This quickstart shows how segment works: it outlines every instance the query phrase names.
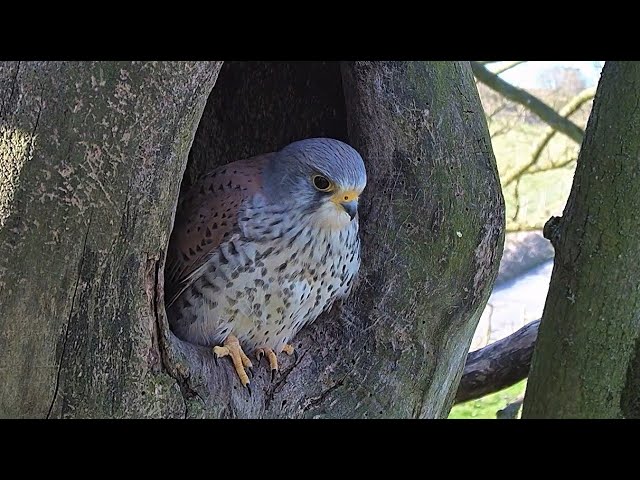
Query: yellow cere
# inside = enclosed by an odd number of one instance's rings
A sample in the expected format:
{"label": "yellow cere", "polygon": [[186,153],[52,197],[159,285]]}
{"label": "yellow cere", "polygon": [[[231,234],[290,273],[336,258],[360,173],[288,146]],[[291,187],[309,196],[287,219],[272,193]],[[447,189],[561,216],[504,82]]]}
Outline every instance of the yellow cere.
{"label": "yellow cere", "polygon": [[331,197],[331,201],[337,204],[344,203],[356,200],[358,200],[359,194],[356,190],[349,190],[347,191],[338,191]]}

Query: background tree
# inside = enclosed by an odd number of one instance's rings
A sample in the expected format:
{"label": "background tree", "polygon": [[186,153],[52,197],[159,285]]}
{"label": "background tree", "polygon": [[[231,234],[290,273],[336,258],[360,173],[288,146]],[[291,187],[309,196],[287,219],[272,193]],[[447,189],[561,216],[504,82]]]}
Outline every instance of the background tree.
{"label": "background tree", "polygon": [[604,67],[577,166],[572,190],[562,217],[554,217],[545,225],[545,236],[551,240],[556,252],[553,273],[535,350],[523,410],[523,417],[592,418],[636,418],[640,417],[640,281],[640,243],[636,234],[640,229],[640,142],[640,112],[637,107],[640,97],[640,62],[607,62]]}
{"label": "background tree", "polygon": [[[556,66],[543,75],[541,81],[547,88],[532,92],[516,87],[498,75],[527,62],[516,61],[490,71],[486,65],[491,62],[471,62],[477,81],[489,125],[492,142],[499,142],[506,136],[516,136],[522,128],[529,130],[536,124],[542,124],[547,126],[535,136],[527,135],[525,142],[517,145],[518,152],[511,152],[514,157],[520,157],[523,151],[530,150],[529,157],[524,163],[513,158],[508,168],[501,172],[501,184],[511,209],[507,208],[507,232],[517,232],[541,229],[549,214],[536,216],[531,221],[525,213],[527,200],[523,192],[526,183],[534,182],[535,178],[559,170],[574,170],[578,149],[584,136],[582,125],[586,123],[595,91],[593,87],[585,87],[584,80],[576,69]],[[563,147],[553,144],[558,132],[574,142]]]}
{"label": "background tree", "polygon": [[[504,207],[484,117],[468,62],[366,62],[224,63],[8,62],[0,65],[0,385],[0,417],[444,417],[449,411],[475,326],[486,302],[498,268],[504,232]],[[358,287],[342,308],[335,308],[296,338],[299,361],[285,360],[280,377],[272,384],[263,370],[256,373],[253,397],[238,387],[232,369],[214,365],[210,351],[181,342],[169,332],[163,305],[164,254],[184,172],[185,184],[217,164],[274,149],[298,138],[323,135],[349,141],[363,154],[370,178],[361,209],[364,266]]]}
{"label": "background tree", "polygon": [[[596,87],[587,87],[579,70],[558,65],[543,72],[538,81],[540,88],[518,88],[499,75],[528,62],[516,61],[512,62],[471,62],[489,126],[494,150],[498,158],[498,166],[507,209],[507,262],[501,266],[501,278],[508,276],[505,268],[514,263],[512,256],[524,259],[523,264],[535,268],[534,257],[527,260],[521,257],[536,255],[530,251],[540,250],[540,242],[526,232],[537,233],[542,241],[542,227],[551,215],[558,214],[568,196],[577,155]],[[514,385],[527,377],[540,319],[527,318],[523,327],[511,335],[470,353],[456,397],[456,403],[472,400]],[[481,326],[487,330],[486,341],[491,337],[492,319],[490,314]],[[538,263],[548,258],[538,251]],[[521,405],[524,392],[523,384],[521,397],[514,399]],[[475,344],[477,349],[481,337],[476,335]],[[524,266],[516,269],[522,273]]]}

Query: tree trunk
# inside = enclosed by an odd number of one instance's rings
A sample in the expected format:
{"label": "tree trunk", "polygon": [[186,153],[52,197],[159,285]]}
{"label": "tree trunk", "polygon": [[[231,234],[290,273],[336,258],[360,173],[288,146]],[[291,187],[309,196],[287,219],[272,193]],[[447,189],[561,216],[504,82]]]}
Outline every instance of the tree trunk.
{"label": "tree trunk", "polygon": [[578,161],[571,193],[562,218],[554,217],[545,225],[545,236],[551,240],[556,250],[554,268],[533,359],[523,410],[523,418],[603,418],[640,417],[640,265],[640,243],[636,235],[640,228],[640,145],[640,109],[640,62],[607,62],[604,67]]}
{"label": "tree trunk", "polygon": [[181,179],[194,132],[221,65],[213,63],[11,62],[0,64],[0,182],[0,417],[117,417],[178,416],[184,414],[184,401],[174,379],[163,373],[158,345],[153,286],[164,258]]}
{"label": "tree trunk", "polygon": [[[504,225],[503,202],[483,113],[468,63],[357,62],[340,64],[327,62],[253,63],[225,63],[201,119],[187,166],[187,154],[199,117],[219,71],[219,63],[139,64],[5,64],[0,71],[3,139],[3,169],[9,172],[0,192],[2,226],[0,232],[0,354],[1,416],[16,417],[445,417],[450,409],[473,332],[494,282],[501,254]],[[169,330],[163,306],[163,263],[178,193],[178,184],[186,168],[183,186],[213,166],[256,153],[277,149],[293,140],[312,136],[330,136],[350,142],[364,157],[370,179],[361,204],[363,263],[359,282],[350,298],[301,332],[295,340],[300,359],[284,359],[280,375],[271,383],[264,366],[256,369],[251,397],[240,387],[227,361],[215,366],[210,350],[181,342]]]}

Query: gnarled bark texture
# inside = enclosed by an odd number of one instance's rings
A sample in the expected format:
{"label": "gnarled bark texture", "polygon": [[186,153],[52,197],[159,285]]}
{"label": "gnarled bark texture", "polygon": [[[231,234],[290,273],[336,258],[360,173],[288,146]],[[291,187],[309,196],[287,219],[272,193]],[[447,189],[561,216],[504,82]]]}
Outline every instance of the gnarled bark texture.
{"label": "gnarled bark texture", "polygon": [[156,328],[154,282],[163,261],[184,166],[200,116],[221,65],[214,63],[10,62],[0,64],[0,331],[0,417],[71,417],[176,416],[184,414],[184,402],[175,381],[162,371]]}
{"label": "gnarled bark texture", "polygon": [[[504,222],[503,202],[484,116],[467,62],[294,62],[288,63],[228,62],[219,71],[218,63],[176,64],[4,64],[0,70],[2,107],[3,149],[11,154],[2,166],[8,173],[1,186],[0,277],[0,384],[10,385],[1,392],[1,416],[126,417],[445,417],[450,409],[474,330],[495,278],[502,249]],[[183,187],[204,171],[237,158],[280,148],[291,141],[310,136],[329,136],[347,141],[363,154],[370,178],[361,206],[363,262],[359,283],[348,300],[302,331],[295,340],[300,359],[283,358],[280,375],[272,383],[264,366],[256,369],[251,397],[240,387],[228,361],[215,365],[210,351],[181,342],[169,330],[164,310],[162,264],[183,171]],[[187,152],[205,101],[218,77],[198,127],[188,165]],[[40,95],[31,91],[38,85],[45,87]]]}
{"label": "gnarled bark texture", "polygon": [[578,161],[572,190],[562,218],[554,217],[545,225],[545,235],[555,247],[555,263],[532,363],[523,410],[523,418],[640,418],[640,261],[640,244],[638,237],[640,226],[640,154],[640,62],[607,62],[604,67]]}

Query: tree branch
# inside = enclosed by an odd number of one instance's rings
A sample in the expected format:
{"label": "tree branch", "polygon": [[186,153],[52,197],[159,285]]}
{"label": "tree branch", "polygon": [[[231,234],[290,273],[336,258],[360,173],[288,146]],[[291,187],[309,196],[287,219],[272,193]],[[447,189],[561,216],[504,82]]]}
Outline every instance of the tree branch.
{"label": "tree branch", "polygon": [[460,403],[479,398],[508,387],[527,377],[537,336],[540,319],[531,322],[509,336],[473,352],[469,353],[461,381],[456,394],[455,403]]}
{"label": "tree branch", "polygon": [[515,211],[512,216],[510,220],[513,222],[517,222],[522,202],[521,201],[520,195],[521,177],[518,177],[516,183],[514,190],[515,204]]}
{"label": "tree branch", "polygon": [[530,232],[536,232],[540,231],[543,227],[538,225],[516,225],[505,229],[506,234],[507,233]]}
{"label": "tree branch", "polygon": [[554,170],[561,169],[575,162],[577,158],[573,157],[563,161],[559,163],[533,169],[528,172],[530,174],[535,174],[549,171]]}
{"label": "tree branch", "polygon": [[[549,126],[547,130],[543,135],[535,148],[530,161],[511,176],[505,180],[503,188],[507,187],[539,161],[542,152],[558,131],[553,126]],[[584,90],[575,96],[560,110],[559,114],[569,121],[569,117],[574,113],[585,103],[594,97],[596,89],[593,87]]]}
{"label": "tree branch", "polygon": [[499,75],[523,63],[526,63],[526,61],[513,61],[502,67],[493,71],[494,75]]}
{"label": "tree branch", "polygon": [[[544,234],[545,225],[549,222],[549,219],[543,222],[543,224],[535,223],[536,224],[517,223],[512,218],[511,226],[505,229],[505,233],[511,233],[534,232],[538,232],[543,231],[543,237],[552,240]],[[550,217],[553,218],[558,218],[556,217]]]}
{"label": "tree branch", "polygon": [[524,106],[536,115],[543,121],[556,130],[566,135],[578,143],[580,143],[584,135],[584,131],[574,123],[557,113],[554,109],[526,91],[516,87],[505,81],[482,65],[477,62],[470,62],[475,77],[481,82],[510,100]]}

